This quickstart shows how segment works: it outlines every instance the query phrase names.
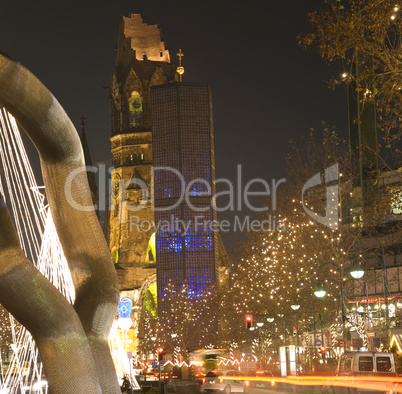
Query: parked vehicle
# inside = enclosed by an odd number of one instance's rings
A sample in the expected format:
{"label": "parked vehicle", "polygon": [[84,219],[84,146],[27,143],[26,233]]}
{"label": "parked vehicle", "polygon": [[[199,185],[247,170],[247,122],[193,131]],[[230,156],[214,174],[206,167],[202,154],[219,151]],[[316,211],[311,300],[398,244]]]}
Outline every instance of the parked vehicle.
{"label": "parked vehicle", "polygon": [[[387,352],[356,351],[344,353],[339,359],[336,374],[336,378],[340,378],[327,383],[327,385],[323,387],[322,392],[332,394],[332,393],[341,394],[345,393],[352,394],[374,394],[389,393],[396,388],[397,384],[390,380],[376,382],[375,377],[397,377],[395,361],[393,353]],[[349,379],[350,386],[346,380]],[[345,385],[349,387],[340,387]],[[361,380],[358,378],[364,378]]]}
{"label": "parked vehicle", "polygon": [[393,353],[385,352],[355,351],[357,352],[352,352],[343,354],[338,361],[337,374],[345,376],[397,376],[395,362]]}

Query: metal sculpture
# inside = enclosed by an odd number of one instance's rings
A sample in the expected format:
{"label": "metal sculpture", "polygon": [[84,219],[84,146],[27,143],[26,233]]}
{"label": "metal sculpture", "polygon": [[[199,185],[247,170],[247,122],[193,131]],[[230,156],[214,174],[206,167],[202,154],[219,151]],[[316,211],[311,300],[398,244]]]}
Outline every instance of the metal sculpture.
{"label": "metal sculpture", "polygon": [[0,303],[30,331],[37,344],[44,366],[51,393],[99,393],[116,394],[120,391],[108,345],[108,335],[117,311],[118,299],[118,281],[110,253],[93,207],[85,169],[84,157],[78,135],[71,121],[61,106],[51,93],[35,76],[19,63],[0,52],[0,104],[11,113],[33,142],[40,156],[42,172],[48,200],[54,223],[70,269],[76,293],[75,301],[72,306],[55,287],[35,268],[22,251],[10,216],[3,198],[0,202]]}

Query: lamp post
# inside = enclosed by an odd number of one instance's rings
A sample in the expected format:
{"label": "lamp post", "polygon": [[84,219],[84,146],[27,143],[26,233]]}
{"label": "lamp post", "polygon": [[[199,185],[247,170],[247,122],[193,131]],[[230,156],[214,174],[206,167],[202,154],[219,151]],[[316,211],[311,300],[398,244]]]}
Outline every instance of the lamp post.
{"label": "lamp post", "polygon": [[[332,278],[328,279],[332,281],[338,285],[340,293],[341,314],[342,322],[342,327],[344,344],[345,348],[347,347],[346,334],[346,329],[345,325],[346,317],[344,301],[343,292],[343,283],[344,275],[342,266],[338,266],[335,262],[326,262],[319,267],[318,272],[318,276],[320,279],[320,273],[323,267],[330,265],[335,266],[339,273],[339,281]],[[354,279],[359,279],[363,277],[364,271],[357,259],[355,261],[349,271],[349,272]],[[316,289],[314,293],[318,298],[322,298],[327,294],[321,282],[319,281]]]}
{"label": "lamp post", "polygon": [[[294,335],[296,336],[296,349],[297,353],[296,364],[296,374],[299,374],[300,368],[300,355],[299,336],[299,318],[297,318],[296,321],[296,325],[295,327],[296,331],[294,331]],[[294,303],[291,305],[291,309],[294,311],[296,311],[300,309],[300,304],[296,303]],[[295,315],[298,316],[298,313]]]}
{"label": "lamp post", "polygon": [[383,291],[384,295],[385,315],[386,319],[387,341],[387,346],[389,343],[389,336],[390,338],[389,332],[390,328],[389,313],[389,305],[387,291],[388,285],[387,278],[387,274],[385,262],[385,252],[384,247],[382,243],[378,237],[374,236],[370,236],[370,238],[375,239],[379,244],[381,248],[382,256],[382,269]]}

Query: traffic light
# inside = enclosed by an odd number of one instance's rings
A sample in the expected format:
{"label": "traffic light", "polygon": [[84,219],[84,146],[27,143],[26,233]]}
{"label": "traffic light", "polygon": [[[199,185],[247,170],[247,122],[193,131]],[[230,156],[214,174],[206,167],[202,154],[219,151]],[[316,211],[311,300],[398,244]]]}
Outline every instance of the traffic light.
{"label": "traffic light", "polygon": [[318,350],[320,352],[318,353],[325,354],[326,352],[326,348],[324,346],[320,346]]}
{"label": "traffic light", "polygon": [[246,325],[247,329],[250,329],[252,325],[252,317],[251,315],[247,315],[246,318]]}
{"label": "traffic light", "polygon": [[162,346],[159,346],[157,349],[158,354],[160,363],[162,360],[163,362],[163,355],[167,354],[166,353],[166,349]]}

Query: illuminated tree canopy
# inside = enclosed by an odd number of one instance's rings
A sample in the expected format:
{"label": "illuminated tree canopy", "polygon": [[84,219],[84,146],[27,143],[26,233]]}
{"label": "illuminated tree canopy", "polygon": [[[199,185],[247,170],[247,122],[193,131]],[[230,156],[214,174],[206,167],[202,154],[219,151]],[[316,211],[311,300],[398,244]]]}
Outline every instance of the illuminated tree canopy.
{"label": "illuminated tree canopy", "polygon": [[[247,234],[247,240],[236,250],[232,272],[233,288],[228,298],[234,305],[237,324],[244,326],[244,315],[249,314],[266,317],[284,315],[283,319],[291,318],[293,312],[289,305],[298,304],[302,306],[300,310],[309,313],[314,307],[333,317],[339,305],[339,290],[336,284],[326,281],[330,290],[326,301],[318,301],[313,294],[318,280],[319,267],[326,262],[332,261],[339,265],[344,264],[350,257],[351,248],[360,230],[352,225],[343,225],[342,202],[347,199],[352,189],[349,168],[348,144],[328,125],[324,124],[321,134],[312,130],[301,143],[291,142],[285,165],[287,180],[278,196],[278,209],[275,213],[278,221],[283,221],[282,231],[258,232]],[[337,162],[340,168],[339,228],[335,230],[324,226],[308,216],[303,208],[301,197],[301,189],[308,179]],[[312,190],[312,194],[305,196],[304,204],[311,210],[320,214],[325,211],[326,197],[326,183]],[[337,278],[335,270],[322,272],[323,281],[332,276]],[[267,219],[272,212],[261,215],[261,219]]]}

